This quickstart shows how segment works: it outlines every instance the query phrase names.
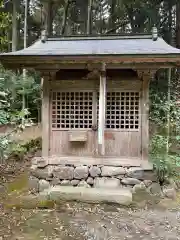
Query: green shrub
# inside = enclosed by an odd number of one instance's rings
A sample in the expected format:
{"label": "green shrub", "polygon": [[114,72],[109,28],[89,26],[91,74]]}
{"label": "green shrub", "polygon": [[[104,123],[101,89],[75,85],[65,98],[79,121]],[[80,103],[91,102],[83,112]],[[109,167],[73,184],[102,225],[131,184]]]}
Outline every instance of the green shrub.
{"label": "green shrub", "polygon": [[175,178],[173,179],[179,178],[180,174],[179,172],[180,162],[180,155],[176,154],[172,154],[172,153],[166,150],[170,148],[170,143],[169,145],[167,141],[168,141],[167,137],[160,135],[156,135],[152,138],[150,148],[150,158],[154,165],[155,170],[160,184],[164,184],[166,181],[167,180],[171,178]]}

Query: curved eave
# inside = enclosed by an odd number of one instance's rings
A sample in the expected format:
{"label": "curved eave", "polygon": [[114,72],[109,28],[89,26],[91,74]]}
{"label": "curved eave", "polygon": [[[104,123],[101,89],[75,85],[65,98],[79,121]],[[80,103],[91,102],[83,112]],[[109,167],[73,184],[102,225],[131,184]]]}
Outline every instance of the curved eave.
{"label": "curved eave", "polygon": [[168,65],[169,64],[173,66],[180,66],[180,54],[162,54],[160,55],[153,54],[149,55],[95,55],[91,56],[87,55],[79,56],[75,55],[77,56],[70,55],[72,56],[58,56],[50,55],[46,56],[42,55],[34,56],[36,55],[0,55],[0,60],[2,64],[6,67],[11,68],[24,68],[22,67],[31,68],[39,68],[37,67],[43,65],[47,67],[50,65],[57,64],[61,65],[74,64],[72,65],[83,63],[81,64],[95,63],[99,63],[104,62],[108,64],[120,64],[124,65],[131,64],[136,64],[140,65],[145,64],[156,64],[159,66],[167,64]]}

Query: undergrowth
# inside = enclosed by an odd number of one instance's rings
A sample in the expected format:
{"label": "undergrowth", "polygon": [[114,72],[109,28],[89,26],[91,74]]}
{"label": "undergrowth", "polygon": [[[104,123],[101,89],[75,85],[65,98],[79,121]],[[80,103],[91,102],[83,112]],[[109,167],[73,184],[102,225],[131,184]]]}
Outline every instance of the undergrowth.
{"label": "undergrowth", "polygon": [[159,183],[162,185],[168,181],[169,179],[180,180],[180,155],[167,150],[167,143],[170,150],[171,144],[166,142],[168,141],[166,136],[158,135],[154,135],[151,141],[150,150],[150,156],[152,163],[153,161],[155,172],[156,172]]}

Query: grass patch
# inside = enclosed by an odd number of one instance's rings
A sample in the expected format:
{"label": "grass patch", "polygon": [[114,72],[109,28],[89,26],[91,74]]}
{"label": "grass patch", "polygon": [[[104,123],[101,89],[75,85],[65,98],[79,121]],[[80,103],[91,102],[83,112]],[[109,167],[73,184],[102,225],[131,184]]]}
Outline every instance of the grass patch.
{"label": "grass patch", "polygon": [[9,183],[7,183],[7,187],[8,193],[11,193],[15,191],[18,192],[25,191],[23,190],[28,188],[28,173],[24,173],[18,177],[13,181]]}

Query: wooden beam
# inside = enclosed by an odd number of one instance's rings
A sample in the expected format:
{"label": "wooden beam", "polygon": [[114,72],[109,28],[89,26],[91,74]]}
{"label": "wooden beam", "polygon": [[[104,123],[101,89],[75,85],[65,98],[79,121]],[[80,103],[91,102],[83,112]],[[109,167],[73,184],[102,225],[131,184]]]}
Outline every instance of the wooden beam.
{"label": "wooden beam", "polygon": [[118,55],[100,55],[92,56],[94,55],[88,56],[58,56],[60,55],[54,56],[55,55],[50,56],[44,55],[45,56],[40,55],[38,56],[19,55],[15,56],[10,55],[4,56],[0,56],[0,59],[3,64],[9,63],[10,64],[17,64],[22,65],[22,67],[25,65],[33,65],[34,67],[38,64],[71,64],[80,63],[85,64],[89,62],[91,62],[97,64],[101,64],[101,62],[105,62],[107,64],[141,64],[143,65],[149,63],[156,64],[170,64],[179,65],[180,63],[180,56],[177,54],[173,55],[149,55],[145,56],[135,55],[126,56]]}
{"label": "wooden beam", "polygon": [[42,134],[42,156],[45,157],[49,156],[49,150],[50,146],[49,142],[50,134],[50,114],[50,104],[49,106],[50,101],[49,97],[50,89],[49,87],[50,75],[47,75],[43,77],[42,87],[43,91],[42,98]]}
{"label": "wooden beam", "polygon": [[143,79],[142,88],[142,95],[141,112],[141,125],[142,123],[141,132],[141,140],[142,144],[141,145],[142,155],[142,159],[148,160],[149,150],[149,88],[150,78],[146,78],[148,79]]}
{"label": "wooden beam", "polygon": [[139,77],[142,81],[142,89],[141,108],[141,154],[142,160],[146,160],[147,161],[149,157],[149,87],[150,81],[156,73],[157,69],[151,70],[152,69],[148,69],[144,70],[140,69],[136,71]]}
{"label": "wooden beam", "polygon": [[[66,164],[78,166],[81,165],[91,165],[89,166],[95,165],[114,166],[119,167],[117,166],[126,167],[140,167],[145,170],[149,170],[149,171],[153,170],[153,166],[150,162],[146,161],[142,161],[140,158],[130,157],[132,158],[118,157],[96,157],[78,156],[51,156],[47,158],[43,158],[43,162],[47,163],[45,164],[55,165],[53,166],[60,165],[68,165]],[[36,165],[40,162],[42,162],[42,158],[40,157],[36,157],[32,159],[32,162],[35,166]]]}
{"label": "wooden beam", "polygon": [[106,67],[105,63],[103,63],[100,75],[100,80],[99,97],[99,117],[98,134],[98,149],[99,155],[105,155],[105,149],[104,138],[105,120],[106,101]]}
{"label": "wooden beam", "polygon": [[[93,99],[92,114],[92,122],[93,138],[93,155],[96,156],[98,155],[97,135],[97,128],[98,130],[97,121],[97,91],[93,91]],[[96,88],[96,84],[94,81],[94,88]]]}
{"label": "wooden beam", "polygon": [[144,68],[140,69],[136,69],[137,74],[140,80],[144,80],[148,78],[148,79],[152,80],[155,75],[158,69],[156,65],[156,68],[152,68],[146,69],[148,68],[142,69]]}

